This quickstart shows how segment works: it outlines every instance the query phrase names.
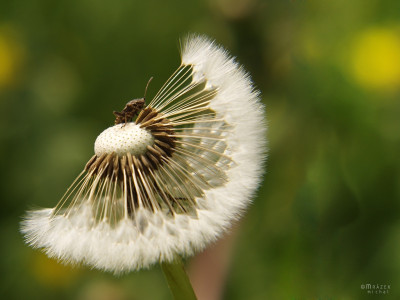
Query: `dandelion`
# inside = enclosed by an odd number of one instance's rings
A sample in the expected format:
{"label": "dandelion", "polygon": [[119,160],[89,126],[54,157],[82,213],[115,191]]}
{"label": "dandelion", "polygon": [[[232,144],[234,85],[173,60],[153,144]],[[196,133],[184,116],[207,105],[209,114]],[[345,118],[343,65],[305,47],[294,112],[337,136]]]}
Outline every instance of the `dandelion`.
{"label": "dandelion", "polygon": [[191,35],[183,41],[181,51],[182,63],[147,105],[136,105],[127,115],[128,108],[116,113],[116,124],[102,132],[95,141],[94,154],[55,208],[29,211],[21,226],[27,242],[35,248],[43,248],[47,255],[68,263],[83,263],[99,269],[120,273],[148,267],[156,263],[173,261],[175,256],[190,256],[217,239],[244,210],[248,205],[259,183],[262,174],[265,145],[264,109],[259,100],[259,92],[254,89],[248,75],[224,50],[206,37]]}

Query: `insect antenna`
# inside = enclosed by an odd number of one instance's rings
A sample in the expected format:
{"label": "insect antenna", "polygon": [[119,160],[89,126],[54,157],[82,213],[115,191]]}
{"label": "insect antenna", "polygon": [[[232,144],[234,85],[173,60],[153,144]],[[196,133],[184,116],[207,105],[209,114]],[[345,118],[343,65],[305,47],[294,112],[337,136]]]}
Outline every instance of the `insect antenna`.
{"label": "insect antenna", "polygon": [[150,78],[146,86],[143,99],[145,100],[146,98],[147,90],[149,85],[153,78],[154,77],[150,77]]}

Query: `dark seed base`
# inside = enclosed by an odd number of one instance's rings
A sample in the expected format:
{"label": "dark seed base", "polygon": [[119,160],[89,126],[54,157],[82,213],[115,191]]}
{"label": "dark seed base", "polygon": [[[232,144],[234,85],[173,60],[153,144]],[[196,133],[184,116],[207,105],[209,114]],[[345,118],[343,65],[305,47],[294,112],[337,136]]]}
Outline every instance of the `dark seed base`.
{"label": "dark seed base", "polygon": [[[154,173],[159,167],[168,161],[174,152],[176,145],[176,140],[172,123],[151,107],[147,107],[141,111],[135,123],[152,133],[154,140],[154,144],[147,146],[147,151],[143,154],[137,156],[127,152],[123,156],[119,156],[115,153],[103,154],[99,156],[94,155],[85,166],[85,171],[92,175],[97,176],[101,179],[107,179],[111,181],[115,181],[127,190],[123,191],[127,195],[128,211],[130,214],[134,211],[135,207],[139,206],[138,199],[138,193],[133,182],[140,181],[139,188],[143,196],[143,205],[153,210],[161,208],[162,204],[167,205],[171,213],[178,212],[187,212],[194,207],[183,203],[194,203],[194,199],[179,198],[175,198],[167,193],[162,191],[162,189],[154,178]],[[151,198],[164,199],[163,203],[150,201]],[[138,180],[143,177],[146,177],[146,184],[151,188],[146,188],[143,184],[143,180]],[[154,197],[157,193],[159,197]]]}

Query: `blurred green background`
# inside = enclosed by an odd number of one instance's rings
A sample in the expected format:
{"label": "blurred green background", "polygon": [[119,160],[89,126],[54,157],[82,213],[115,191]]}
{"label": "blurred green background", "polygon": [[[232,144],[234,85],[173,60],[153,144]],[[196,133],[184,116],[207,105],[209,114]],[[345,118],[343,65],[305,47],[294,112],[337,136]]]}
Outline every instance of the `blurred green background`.
{"label": "blurred green background", "polygon": [[[291,0],[127,1],[64,0],[10,1],[0,0],[0,130],[1,152],[0,299],[170,299],[168,288],[158,268],[116,278],[111,275],[83,268],[65,267],[26,246],[19,231],[19,223],[26,209],[37,207],[53,207],[93,153],[93,142],[102,129],[113,124],[112,111],[121,109],[128,100],[142,96],[147,80],[154,75],[148,95],[152,96],[179,64],[178,39],[189,32],[207,34],[226,47],[250,72],[266,106],[269,126],[268,138],[270,150],[265,179],[256,199],[241,223],[225,293],[225,299],[400,299],[400,293],[400,61],[400,1],[362,0]],[[392,285],[388,295],[370,295],[360,286],[367,283]]]}

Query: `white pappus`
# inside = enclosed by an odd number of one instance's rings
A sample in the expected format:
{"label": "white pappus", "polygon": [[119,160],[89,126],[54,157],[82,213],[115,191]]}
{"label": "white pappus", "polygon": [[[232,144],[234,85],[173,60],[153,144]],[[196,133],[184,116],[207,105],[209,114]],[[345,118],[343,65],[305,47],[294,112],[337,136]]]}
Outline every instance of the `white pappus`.
{"label": "white pappus", "polygon": [[249,204],[262,177],[266,148],[264,108],[259,99],[259,92],[253,88],[250,77],[234,59],[222,48],[206,37],[190,34],[182,43],[181,64],[151,101],[141,109],[135,121],[114,125],[100,134],[95,143],[95,153],[56,207],[28,212],[22,224],[22,230],[28,244],[36,248],[43,248],[48,256],[70,263],[83,263],[96,268],[119,273],[148,267],[157,262],[172,261],[175,255],[188,256],[202,249],[215,240],[240,216]]}

